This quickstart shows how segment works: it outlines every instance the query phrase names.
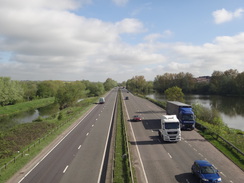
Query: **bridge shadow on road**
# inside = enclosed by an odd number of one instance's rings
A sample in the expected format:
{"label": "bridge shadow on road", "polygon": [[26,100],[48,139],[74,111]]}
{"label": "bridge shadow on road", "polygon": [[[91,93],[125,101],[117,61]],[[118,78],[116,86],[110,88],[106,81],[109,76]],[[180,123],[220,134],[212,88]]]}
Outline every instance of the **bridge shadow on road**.
{"label": "bridge shadow on road", "polygon": [[175,175],[176,181],[179,183],[196,183],[200,181],[191,173],[189,171],[188,173],[178,174],[180,175]]}

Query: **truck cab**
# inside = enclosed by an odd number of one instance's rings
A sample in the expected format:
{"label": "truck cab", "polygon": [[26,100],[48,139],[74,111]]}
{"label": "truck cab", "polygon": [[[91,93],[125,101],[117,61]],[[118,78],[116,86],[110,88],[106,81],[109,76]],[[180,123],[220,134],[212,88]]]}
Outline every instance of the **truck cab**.
{"label": "truck cab", "polygon": [[164,141],[175,142],[177,142],[181,140],[181,136],[180,123],[176,115],[163,115],[161,119],[161,130],[160,128],[158,132],[159,138],[160,138]]}

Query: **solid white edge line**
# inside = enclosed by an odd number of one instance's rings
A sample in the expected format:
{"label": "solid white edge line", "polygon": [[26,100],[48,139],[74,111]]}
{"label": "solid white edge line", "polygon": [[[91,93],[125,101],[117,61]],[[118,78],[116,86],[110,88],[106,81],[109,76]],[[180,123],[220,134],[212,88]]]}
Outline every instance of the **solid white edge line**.
{"label": "solid white edge line", "polygon": [[23,176],[19,182],[18,180],[18,183],[22,182],[26,176],[27,177],[42,161],[58,146],[73,130],[83,121],[84,117],[85,118],[91,113],[96,106],[94,106],[79,122],[62,138],[47,154],[38,162],[37,162],[35,166],[28,171],[24,176],[24,178]]}
{"label": "solid white edge line", "polygon": [[[139,158],[142,168],[143,173],[146,183],[148,183],[148,181],[145,171],[143,163],[141,159],[141,155],[140,155],[138,147],[135,136],[131,123],[129,123],[131,130],[132,131],[133,139],[135,142],[136,147]],[[127,119],[130,119],[129,116],[128,112],[126,107],[125,107],[127,116]],[[123,104],[126,106],[125,103]]]}

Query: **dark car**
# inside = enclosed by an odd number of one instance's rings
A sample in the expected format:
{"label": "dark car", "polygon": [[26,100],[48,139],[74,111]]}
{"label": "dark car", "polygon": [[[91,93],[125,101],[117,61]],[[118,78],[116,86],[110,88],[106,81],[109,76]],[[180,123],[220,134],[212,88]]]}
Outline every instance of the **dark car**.
{"label": "dark car", "polygon": [[125,100],[129,100],[129,97],[127,96],[126,95]]}
{"label": "dark car", "polygon": [[133,121],[141,121],[141,117],[138,115],[134,115],[133,117]]}
{"label": "dark car", "polygon": [[193,174],[197,176],[200,180],[200,183],[218,183],[222,181],[220,176],[218,172],[219,172],[212,164],[205,160],[196,160],[192,166],[191,169]]}

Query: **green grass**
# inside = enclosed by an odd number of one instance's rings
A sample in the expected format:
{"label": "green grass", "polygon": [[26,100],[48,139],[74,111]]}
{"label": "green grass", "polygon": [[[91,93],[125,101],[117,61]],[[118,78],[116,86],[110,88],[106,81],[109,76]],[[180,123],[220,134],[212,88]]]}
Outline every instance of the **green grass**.
{"label": "green grass", "polygon": [[124,122],[123,114],[122,109],[122,107],[121,96],[119,92],[119,97],[117,113],[116,130],[116,135],[115,150],[114,176],[113,182],[116,183],[128,183],[132,182],[132,178],[130,173],[129,158],[127,149],[126,138]]}
{"label": "green grass", "polygon": [[[91,98],[81,101],[73,107],[67,108],[61,111],[59,115],[55,115],[42,121],[24,124],[25,125],[24,129],[22,125],[18,125],[13,128],[19,132],[18,136],[21,136],[25,139],[15,138],[15,133],[12,133],[13,129],[7,131],[3,134],[1,134],[1,140],[3,140],[1,146],[9,140],[4,138],[6,137],[14,139],[13,143],[19,144],[18,145],[20,153],[27,149],[31,146],[30,151],[25,151],[23,156],[18,158],[15,163],[13,162],[8,165],[6,169],[2,169],[0,172],[0,183],[2,183],[9,179],[12,176],[19,170],[27,163],[35,157],[38,153],[55,139],[59,135],[73,123],[79,118],[88,110],[92,107],[92,106],[97,100],[97,98]],[[1,157],[1,161],[0,168],[6,163],[13,159],[15,156],[19,155],[16,150],[17,149],[12,149],[12,153],[2,159]],[[34,137],[29,142],[31,136],[25,135],[30,131],[32,132],[28,135],[33,134],[39,134]],[[45,123],[51,127],[49,129],[45,129]],[[38,129],[34,124],[41,124]],[[61,114],[62,117],[58,119],[58,117]],[[34,148],[33,146],[34,142],[36,144]],[[37,133],[41,131],[43,133]],[[41,141],[37,140],[41,138]],[[27,157],[25,154],[28,154]]]}
{"label": "green grass", "polygon": [[53,97],[49,98],[47,98],[35,100],[26,102],[18,103],[14,105],[10,105],[2,107],[0,107],[0,117],[2,116],[6,116],[15,114],[21,112],[30,110],[49,105],[50,104],[54,103],[55,98]]}

